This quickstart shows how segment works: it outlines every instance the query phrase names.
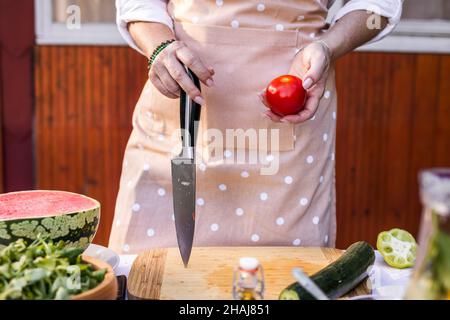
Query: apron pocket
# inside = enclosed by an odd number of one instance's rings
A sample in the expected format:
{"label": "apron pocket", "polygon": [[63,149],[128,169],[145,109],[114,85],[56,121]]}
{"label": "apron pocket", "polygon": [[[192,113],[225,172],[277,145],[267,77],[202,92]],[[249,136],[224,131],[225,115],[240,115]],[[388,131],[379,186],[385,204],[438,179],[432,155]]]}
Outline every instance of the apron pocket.
{"label": "apron pocket", "polygon": [[179,138],[176,137],[179,127],[179,99],[171,99],[164,96],[151,84],[150,80],[148,80],[140,97],[133,115],[133,126],[145,139],[147,148],[164,152],[172,152],[179,142]]}
{"label": "apron pocket", "polygon": [[[215,86],[211,88],[204,87],[202,91],[205,99],[205,107],[202,112],[202,119],[201,128],[217,134],[221,133],[226,148],[253,150],[258,149],[277,151],[292,151],[295,147],[294,124],[276,123],[261,116],[266,107],[259,101],[258,93],[265,88],[272,79],[288,72],[298,47],[302,42],[297,31],[282,31],[242,28],[237,29],[226,27],[197,25],[175,22],[175,31],[178,38],[199,55],[202,61],[215,69]],[[230,130],[238,134],[252,136],[255,130],[258,138],[256,143],[246,143],[242,146],[230,139],[233,134]],[[203,141],[204,148],[209,145],[208,141]]]}

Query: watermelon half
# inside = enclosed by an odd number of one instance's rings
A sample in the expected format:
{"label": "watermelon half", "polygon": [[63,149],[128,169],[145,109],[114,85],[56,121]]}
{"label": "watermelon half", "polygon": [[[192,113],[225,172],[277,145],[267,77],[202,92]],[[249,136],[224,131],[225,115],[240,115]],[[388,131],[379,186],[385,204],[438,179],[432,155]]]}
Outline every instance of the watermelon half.
{"label": "watermelon half", "polygon": [[28,191],[0,194],[0,248],[21,238],[31,242],[36,238],[38,234],[44,237],[52,239],[56,242],[60,240],[65,241],[68,246],[86,248],[91,242],[97,230],[100,217],[100,206],[99,202],[91,198],[81,195],[73,193],[60,191],[39,191]]}

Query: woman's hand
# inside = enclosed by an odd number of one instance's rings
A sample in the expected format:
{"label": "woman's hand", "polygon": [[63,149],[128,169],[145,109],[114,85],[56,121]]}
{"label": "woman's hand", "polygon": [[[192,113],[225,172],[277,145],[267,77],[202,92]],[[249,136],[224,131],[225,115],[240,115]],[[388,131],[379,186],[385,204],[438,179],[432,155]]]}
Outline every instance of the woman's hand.
{"label": "woman's hand", "polygon": [[[311,43],[298,53],[291,67],[290,73],[303,79],[303,84],[307,92],[307,99],[305,109],[298,114],[284,117],[280,117],[269,111],[263,114],[275,121],[280,121],[296,123],[303,122],[313,117],[318,107],[319,102],[324,92],[328,74],[329,64],[333,61],[367,42],[381,32],[388,25],[388,19],[385,17],[378,17],[382,20],[379,28],[368,28],[368,19],[372,19],[377,15],[369,11],[363,10],[357,10],[349,13],[340,18],[330,29],[321,36],[321,40]],[[260,94],[261,100],[267,105],[264,94]]]}
{"label": "woman's hand", "polygon": [[213,75],[214,71],[211,67],[207,67],[194,52],[187,47],[182,41],[175,41],[168,46],[159,53],[153,62],[149,73],[149,77],[154,86],[164,95],[170,98],[178,98],[180,93],[180,86],[197,104],[203,104],[203,98],[200,91],[185,71],[183,64],[193,71],[204,84],[210,87],[214,85]]}
{"label": "woman's hand", "polygon": [[[201,105],[203,102],[203,98],[199,90],[187,74],[182,63],[192,70],[205,85],[210,86],[214,85],[213,77],[214,71],[211,67],[207,67],[192,50],[190,50],[182,41],[175,41],[161,51],[157,56],[153,62],[149,74],[150,80],[157,89],[164,95],[170,98],[175,98],[179,97],[180,91],[180,87],[195,101]],[[128,29],[133,39],[142,52],[147,58],[151,56],[157,46],[166,41],[175,38],[173,31],[164,24],[156,22],[149,22],[135,21],[128,24]]]}
{"label": "woman's hand", "polygon": [[[269,109],[263,114],[272,120],[278,122],[283,122],[300,123],[312,118],[316,112],[321,98],[323,96],[328,76],[328,74],[331,58],[331,53],[327,46],[322,42],[318,41],[310,44],[305,47],[298,53],[293,62],[289,73],[303,79],[303,88],[308,91],[304,109],[299,114],[282,117],[272,112]],[[268,107],[265,97],[265,91],[260,96],[263,103]]]}

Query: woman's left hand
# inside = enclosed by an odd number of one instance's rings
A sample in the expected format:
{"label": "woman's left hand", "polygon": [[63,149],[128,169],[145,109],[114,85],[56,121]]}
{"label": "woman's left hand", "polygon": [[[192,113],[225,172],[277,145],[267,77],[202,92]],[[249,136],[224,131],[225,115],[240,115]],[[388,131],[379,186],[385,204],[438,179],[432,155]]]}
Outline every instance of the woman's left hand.
{"label": "woman's left hand", "polygon": [[[281,117],[273,112],[269,109],[263,114],[276,122],[280,122],[301,123],[312,118],[316,112],[320,101],[324,93],[329,71],[331,59],[331,53],[327,45],[319,41],[310,44],[303,48],[296,56],[292,64],[289,74],[297,76],[303,80],[303,86],[307,92],[307,96],[304,109],[299,114]],[[265,97],[265,91],[260,94],[261,101],[268,107]]]}

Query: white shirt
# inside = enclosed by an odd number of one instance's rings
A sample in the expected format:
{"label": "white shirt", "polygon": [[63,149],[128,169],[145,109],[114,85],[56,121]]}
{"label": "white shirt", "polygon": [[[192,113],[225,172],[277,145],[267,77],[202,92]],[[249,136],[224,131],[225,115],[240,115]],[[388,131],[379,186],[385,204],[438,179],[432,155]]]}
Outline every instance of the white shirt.
{"label": "white shirt", "polygon": [[[134,42],[128,31],[127,24],[134,21],[139,21],[158,22],[164,24],[173,30],[173,22],[167,11],[167,0],[116,0],[117,16],[117,25],[122,36],[131,47],[142,53]],[[402,4],[403,0],[350,0],[339,10],[333,18],[332,23],[334,23],[342,17],[350,12],[358,10],[371,11],[376,13],[389,19],[388,25],[373,39],[369,42],[374,42],[381,39],[391,32],[398,23],[400,19],[402,11]],[[330,0],[328,7],[331,7],[335,0]]]}

